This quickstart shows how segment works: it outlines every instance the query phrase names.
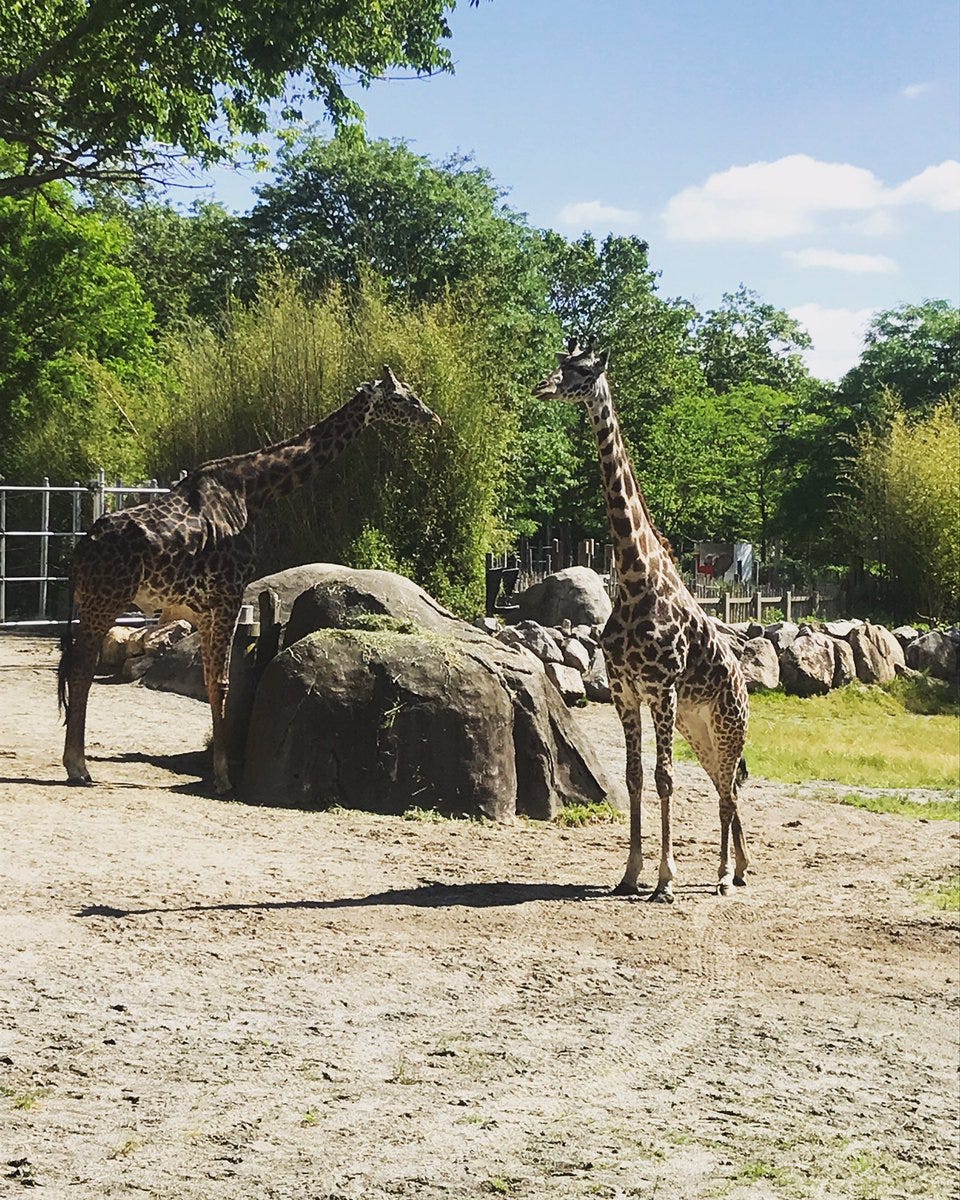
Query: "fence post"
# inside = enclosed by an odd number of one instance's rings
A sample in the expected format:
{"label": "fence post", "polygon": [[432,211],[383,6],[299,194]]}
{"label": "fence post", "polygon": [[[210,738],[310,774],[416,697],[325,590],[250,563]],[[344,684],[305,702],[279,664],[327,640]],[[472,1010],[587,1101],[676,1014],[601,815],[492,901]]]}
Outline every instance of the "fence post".
{"label": "fence post", "polygon": [[763,603],[762,588],[758,588],[754,594],[754,608],[756,621],[762,624],[763,610]]}
{"label": "fence post", "polygon": [[92,502],[92,514],[94,523],[104,514],[106,493],[105,472],[103,468],[99,468],[96,479],[91,483],[91,489],[93,493]]}
{"label": "fence post", "polygon": [[49,544],[50,514],[50,484],[49,477],[43,477],[41,500],[40,574],[41,578],[39,586],[39,614],[42,619],[47,619]]}
{"label": "fence post", "polygon": [[781,607],[784,614],[784,620],[788,622],[792,621],[792,604],[793,598],[791,589],[786,589],[781,599]]}
{"label": "fence post", "polygon": [[724,592],[723,599],[724,623],[730,624],[731,612],[731,598],[729,592]]}
{"label": "fence post", "polygon": [[6,619],[6,490],[0,490],[0,624],[5,623]]}

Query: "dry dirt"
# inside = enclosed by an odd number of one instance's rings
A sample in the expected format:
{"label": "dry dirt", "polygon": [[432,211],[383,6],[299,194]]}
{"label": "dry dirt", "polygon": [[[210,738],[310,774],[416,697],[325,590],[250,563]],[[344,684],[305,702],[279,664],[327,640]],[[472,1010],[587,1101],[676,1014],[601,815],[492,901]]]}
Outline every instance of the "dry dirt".
{"label": "dry dirt", "polygon": [[[756,779],[746,786],[743,805],[755,864],[749,889],[725,901],[714,897],[718,818],[703,775],[679,765],[680,888],[673,908],[608,896],[625,858],[626,824],[571,830],[527,823],[512,827],[251,808],[210,798],[198,784],[209,717],[201,703],[128,685],[96,684],[91,699],[89,746],[97,787],[74,790],[63,785],[50,642],[0,638],[0,1195],[38,1184],[44,1197],[156,1197],[164,1200],[597,1197],[696,1198],[956,1196],[958,1144],[958,949],[956,917],[935,912],[922,889],[958,868],[957,825],[875,816]],[[578,714],[615,775],[622,770],[622,745],[614,712],[598,705]],[[656,838],[649,838],[646,879],[656,872]]]}

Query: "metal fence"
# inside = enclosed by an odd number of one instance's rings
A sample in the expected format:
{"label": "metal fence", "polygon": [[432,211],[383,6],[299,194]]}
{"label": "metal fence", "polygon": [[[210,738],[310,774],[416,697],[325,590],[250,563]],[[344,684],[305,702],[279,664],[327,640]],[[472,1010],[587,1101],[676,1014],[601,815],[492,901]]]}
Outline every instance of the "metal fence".
{"label": "metal fence", "polygon": [[77,539],[104,513],[170,490],[153,480],[137,486],[118,481],[108,486],[103,469],[91,483],[53,486],[46,477],[40,485],[9,485],[0,481],[0,628],[41,630],[63,624],[69,615],[67,593],[69,561]]}

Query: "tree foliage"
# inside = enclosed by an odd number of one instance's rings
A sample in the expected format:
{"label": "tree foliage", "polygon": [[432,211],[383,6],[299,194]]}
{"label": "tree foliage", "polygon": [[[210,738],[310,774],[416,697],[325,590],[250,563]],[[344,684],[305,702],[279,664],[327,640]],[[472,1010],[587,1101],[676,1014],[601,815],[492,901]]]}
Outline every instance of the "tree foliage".
{"label": "tree foliage", "polygon": [[145,448],[138,411],[138,396],[148,391],[154,361],[153,312],[132,272],[121,264],[125,234],[119,223],[75,210],[68,193],[59,188],[52,200],[0,198],[0,474],[24,482],[46,475],[61,479],[84,475],[99,465],[111,471],[139,472],[143,468]]}
{"label": "tree foliage", "polygon": [[269,103],[282,100],[282,120],[298,120],[305,99],[319,100],[336,122],[358,117],[360,109],[344,92],[344,75],[351,74],[364,85],[394,66],[424,73],[451,69],[449,51],[442,44],[450,32],[446,17],[454,0],[297,0],[265,5],[167,0],[162,4],[130,3],[126,0],[0,0],[0,138],[15,150],[0,179],[0,195],[20,194],[58,180],[130,179],[157,172],[170,154],[184,154],[208,163],[234,156],[237,137],[267,132]]}
{"label": "tree foliage", "polygon": [[883,415],[885,394],[893,392],[904,411],[930,413],[944,396],[960,386],[960,309],[943,300],[929,300],[921,304],[906,304],[878,313],[872,320],[859,363],[844,376],[838,391],[844,403],[856,408],[863,419],[874,420]]}
{"label": "tree foliage", "polygon": [[880,602],[895,615],[907,617],[919,614],[933,621],[957,619],[960,607],[960,394],[942,402],[927,416],[911,422],[905,414],[897,413],[886,430],[863,429],[858,440],[852,472],[853,494],[848,512],[863,559],[880,584]]}
{"label": "tree foliage", "polygon": [[735,292],[724,294],[720,306],[694,319],[694,341],[707,384],[716,392],[722,394],[743,383],[759,384],[789,392],[797,392],[808,378],[808,372],[799,352],[811,345],[811,339],[799,323],[785,312],[763,301],[758,294],[741,284]]}
{"label": "tree foliage", "polygon": [[334,284],[315,299],[306,298],[288,277],[278,276],[250,306],[235,304],[218,334],[197,323],[172,345],[172,374],[179,387],[157,432],[155,470],[163,475],[222,454],[244,451],[269,443],[316,422],[349,397],[361,380],[376,377],[385,361],[442,417],[443,425],[434,435],[376,425],[366,431],[313,485],[266,509],[258,520],[260,568],[265,572],[306,561],[391,562],[403,565],[410,575],[448,605],[471,615],[483,606],[484,554],[504,538],[499,526],[506,449],[515,428],[510,412],[500,399],[511,386],[494,336],[478,321],[469,296],[413,307],[388,299],[384,284],[368,276],[351,293]]}

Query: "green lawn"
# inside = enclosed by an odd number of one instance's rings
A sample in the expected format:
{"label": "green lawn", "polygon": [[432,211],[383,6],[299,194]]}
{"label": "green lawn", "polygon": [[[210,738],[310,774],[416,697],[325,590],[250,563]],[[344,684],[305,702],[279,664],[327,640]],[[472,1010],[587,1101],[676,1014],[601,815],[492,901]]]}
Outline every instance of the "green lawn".
{"label": "green lawn", "polygon": [[[778,692],[754,694],[751,698],[751,716],[745,755],[752,775],[787,782],[826,780],[854,787],[929,788],[953,791],[960,788],[960,718],[955,697],[947,690],[927,681],[897,680],[886,688],[851,685],[820,697],[803,699]],[[691,755],[685,744],[679,748],[685,758]]]}

